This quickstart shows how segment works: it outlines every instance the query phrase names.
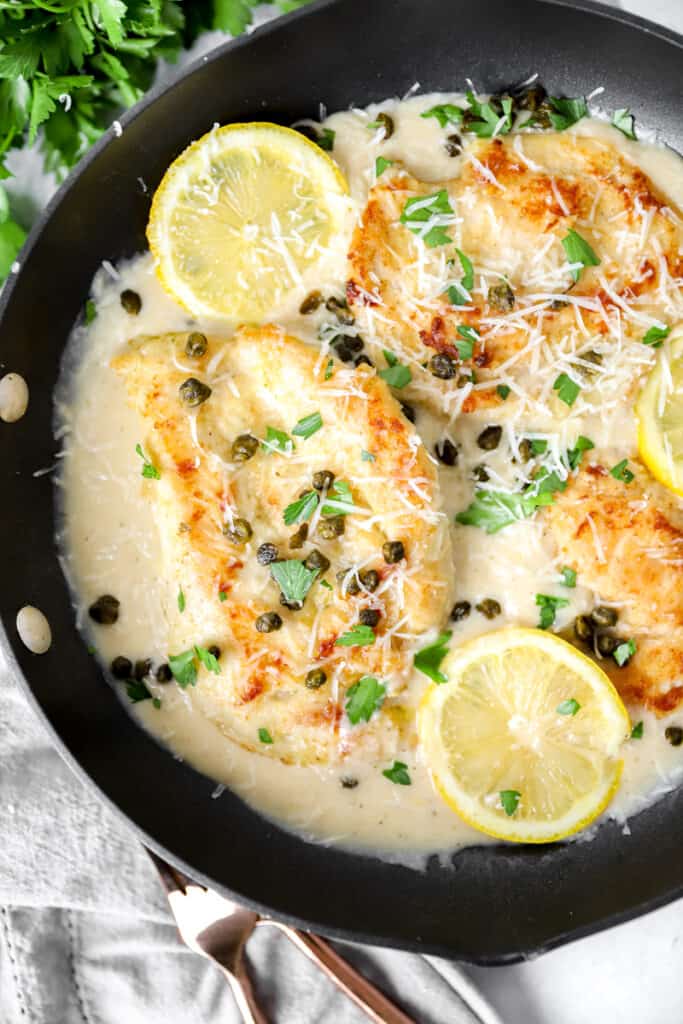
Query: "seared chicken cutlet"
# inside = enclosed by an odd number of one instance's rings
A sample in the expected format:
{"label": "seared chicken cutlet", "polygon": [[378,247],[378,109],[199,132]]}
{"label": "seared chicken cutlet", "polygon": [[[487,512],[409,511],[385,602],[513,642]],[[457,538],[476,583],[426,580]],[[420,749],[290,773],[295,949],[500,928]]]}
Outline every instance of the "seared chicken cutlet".
{"label": "seared chicken cutlet", "polygon": [[[679,320],[683,311],[677,280],[683,275],[681,218],[658,193],[643,172],[608,142],[569,134],[527,134],[466,143],[457,177],[440,183],[420,182],[396,166],[385,172],[372,189],[350,246],[347,294],[368,340],[393,351],[413,366],[415,394],[442,411],[474,411],[500,402],[493,383],[506,382],[519,394],[534,393],[540,369],[562,353],[578,382],[588,384],[597,359],[609,356],[610,349],[642,336],[649,319]],[[454,365],[434,361],[435,352],[450,356]]]}
{"label": "seared chicken cutlet", "polygon": [[[346,369],[276,327],[241,329],[232,341],[209,339],[203,354],[192,359],[185,354],[186,334],[138,338],[113,362],[147,428],[145,447],[161,476],[147,485],[160,534],[170,594],[184,589],[185,611],[170,613],[169,649],[173,655],[195,646],[220,646],[220,675],[202,668],[191,701],[238,743],[293,763],[322,762],[362,744],[374,756],[393,752],[411,721],[401,702],[411,667],[402,651],[407,640],[443,621],[452,598],[450,545],[434,464],[385,383],[368,366]],[[368,676],[368,717],[344,714],[350,688]],[[259,742],[259,730],[266,730],[274,743]]]}
{"label": "seared chicken cutlet", "polygon": [[635,479],[626,485],[612,476],[602,465],[588,465],[544,513],[565,564],[575,569],[582,584],[594,590],[600,599],[618,605],[619,621],[614,631],[623,637],[635,637],[638,651],[623,668],[617,668],[609,657],[601,663],[625,699],[643,704],[660,713],[671,711],[683,701],[683,512],[673,496],[653,480],[644,468],[630,461],[636,472]]}

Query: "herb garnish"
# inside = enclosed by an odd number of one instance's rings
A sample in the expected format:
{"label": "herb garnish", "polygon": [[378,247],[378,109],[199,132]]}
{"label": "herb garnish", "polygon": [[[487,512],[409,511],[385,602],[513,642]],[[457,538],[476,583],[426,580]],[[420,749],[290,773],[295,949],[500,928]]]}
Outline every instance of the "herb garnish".
{"label": "herb garnish", "polygon": [[372,462],[376,461],[376,456],[372,453],[364,449],[361,449],[361,460],[367,462]]}
{"label": "herb garnish", "polygon": [[576,570],[569,567],[562,567],[561,572],[562,579],[561,584],[568,588],[575,588],[576,586],[577,575]]}
{"label": "herb garnish", "polygon": [[221,672],[217,658],[207,649],[196,644],[194,647],[194,653],[199,660],[207,669],[215,674],[220,674]]}
{"label": "herb garnish", "polygon": [[445,230],[443,224],[435,224],[428,228],[427,223],[441,216],[452,216],[454,212],[450,204],[448,193],[445,188],[431,195],[414,197],[406,201],[400,217],[400,222],[408,227],[411,232],[422,238],[426,245],[431,248],[450,243],[452,240]]}
{"label": "herb garnish", "polygon": [[138,443],[135,448],[136,453],[138,454],[143,461],[143,464],[141,474],[144,478],[151,479],[160,479],[161,474],[157,467],[152,464],[146,457],[140,444]]}
{"label": "herb garnish", "polygon": [[552,504],[554,492],[564,491],[567,485],[556,473],[544,470],[524,490],[512,493],[483,490],[476,491],[473,500],[465,510],[454,517],[458,524],[478,527],[490,534],[495,533],[506,526],[532,516],[537,509]]}
{"label": "herb garnish", "polygon": [[560,131],[572,126],[588,114],[587,104],[584,97],[568,98],[549,97],[549,103],[553,109],[548,113],[551,123],[555,130]]}
{"label": "herb garnish", "polygon": [[455,341],[456,347],[462,360],[467,360],[472,358],[475,343],[480,340],[479,332],[474,328],[468,325],[461,325],[457,326],[457,332],[460,338]]}
{"label": "herb garnish", "polygon": [[333,151],[335,139],[336,132],[328,128],[323,128],[317,138],[317,144],[323,151]]}
{"label": "herb garnish", "polygon": [[450,286],[447,290],[448,298],[452,305],[458,306],[467,304],[469,301],[469,294],[474,286],[474,270],[472,262],[461,250],[456,248],[456,252],[463,271],[463,276],[460,282]]}
{"label": "herb garnish", "polygon": [[496,387],[496,391],[500,398],[504,401],[507,399],[510,393],[511,389],[508,385],[499,385]]}
{"label": "herb garnish", "polygon": [[317,411],[304,417],[298,421],[292,430],[292,434],[307,439],[323,427],[323,422],[321,413]]}
{"label": "herb garnish", "polygon": [[631,470],[627,468],[628,464],[628,459],[623,459],[613,467],[610,470],[610,475],[616,479],[628,484],[634,480],[635,476]]}
{"label": "herb garnish", "polygon": [[348,719],[354,725],[362,721],[367,722],[375,711],[379,710],[384,700],[386,692],[386,687],[378,682],[374,676],[362,676],[347,692],[347,698],[345,708]]}
{"label": "herb garnish", "polygon": [[184,593],[181,586],[178,591],[177,600],[177,604],[179,612],[182,613],[184,612],[186,605],[186,601]]}
{"label": "herb garnish", "polygon": [[654,325],[648,329],[642,340],[644,344],[649,345],[655,348],[661,347],[662,343],[668,336],[671,330],[671,326],[659,327]]}
{"label": "herb garnish", "polygon": [[463,117],[463,109],[452,104],[438,104],[425,111],[420,115],[423,118],[435,118],[443,130],[448,124],[461,124]]}
{"label": "herb garnish", "polygon": [[153,696],[148,689],[145,683],[141,681],[131,680],[127,682],[126,688],[129,699],[132,703],[135,703],[150,699],[154,700]]}
{"label": "herb garnish", "polygon": [[385,170],[393,165],[393,161],[381,156],[377,156],[375,163],[375,174],[376,178],[379,178]]}
{"label": "herb garnish", "polygon": [[168,655],[168,664],[175,679],[182,688],[186,688],[189,685],[195,685],[197,680],[197,668],[193,649],[189,649],[177,655]]}
{"label": "herb garnish", "polygon": [[324,375],[324,380],[326,381],[330,379],[333,375],[334,361],[331,357],[327,363]]}
{"label": "herb garnish", "polygon": [[452,631],[445,631],[439,635],[435,642],[415,653],[413,661],[415,667],[424,674],[437,683],[445,683],[449,680],[446,675],[440,671],[440,665],[448,653],[449,649],[447,645],[452,635]]}
{"label": "herb garnish", "polygon": [[563,700],[557,707],[556,711],[558,714],[566,716],[574,716],[579,711],[581,706],[577,700],[573,698]]}
{"label": "herb garnish", "polygon": [[516,812],[521,796],[521,792],[514,790],[504,790],[499,793],[501,804],[507,816],[512,816]]}
{"label": "herb garnish", "polygon": [[573,470],[578,468],[581,463],[584,452],[593,449],[595,446],[591,440],[580,434],[574,447],[567,452],[567,459],[569,467]]}
{"label": "herb garnish", "polygon": [[89,298],[85,303],[84,322],[86,326],[91,324],[97,316],[97,310],[95,302]]}
{"label": "herb garnish", "polygon": [[382,775],[394,784],[403,785],[411,785],[411,779],[405,763],[395,760],[391,768],[382,771]]}
{"label": "herb garnish", "polygon": [[635,118],[628,108],[616,110],[612,119],[612,125],[624,134],[628,139],[636,140],[634,124]]}
{"label": "herb garnish", "polygon": [[390,386],[397,389],[401,389],[412,381],[412,374],[410,368],[406,365],[400,362],[394,354],[387,350],[382,350],[388,365],[386,369],[379,371],[378,375]]}
{"label": "herb garnish", "polygon": [[539,629],[547,629],[554,624],[556,616],[557,609],[568,606],[569,599],[542,594],[536,594],[535,599],[536,605],[540,608]]}
{"label": "herb garnish", "polygon": [[630,738],[633,739],[640,739],[643,737],[644,729],[644,725],[643,721],[640,721],[634,725],[631,731]]}
{"label": "herb garnish", "polygon": [[273,744],[273,739],[268,729],[264,727],[260,727],[258,730],[258,736],[261,743],[268,744]]}
{"label": "herb garnish", "polygon": [[635,654],[637,649],[635,641],[632,639],[619,644],[613,653],[613,657],[616,663],[621,667],[627,664]]}
{"label": "herb garnish", "polygon": [[[577,232],[571,229],[565,237],[561,240],[565,253],[570,264],[580,263],[583,268],[591,266],[599,266],[600,260],[587,241],[580,236]],[[583,270],[578,268],[574,268],[571,272],[573,280],[577,283]]]}
{"label": "herb garnish", "polygon": [[272,577],[279,586],[285,601],[292,603],[303,602],[318,574],[318,570],[309,570],[299,560],[284,560],[270,564],[270,569]]}
{"label": "herb garnish", "polygon": [[[469,90],[466,95],[469,106],[467,123],[463,126],[465,131],[471,132],[482,138],[490,138],[496,135],[506,134],[510,132],[512,127],[512,98],[504,97],[499,101],[502,109],[502,114],[496,111],[491,102],[479,102],[473,92]],[[480,120],[471,120],[472,115]]]}
{"label": "herb garnish", "polygon": [[227,599],[227,594],[224,590],[220,590],[218,596],[221,603],[225,602]]}
{"label": "herb garnish", "polygon": [[372,645],[375,641],[376,637],[373,629],[369,626],[361,624],[354,624],[349,632],[340,635],[335,642],[335,646],[350,647]]}
{"label": "herb garnish", "polygon": [[307,521],[310,519],[318,505],[319,497],[315,490],[309,490],[294,502],[290,504],[284,509],[283,518],[285,525],[289,526],[299,524]]}
{"label": "herb garnish", "polygon": [[569,407],[573,405],[582,388],[566,373],[561,373],[556,379],[553,384],[553,388],[557,393],[558,398]]}
{"label": "herb garnish", "polygon": [[334,482],[326,498],[321,510],[322,514],[326,516],[332,516],[347,515],[358,510],[358,506],[354,504],[349,483],[341,479]]}
{"label": "herb garnish", "polygon": [[331,584],[325,579],[321,579],[320,582],[320,586],[323,587],[328,590],[333,590],[333,588]]}
{"label": "herb garnish", "polygon": [[290,455],[295,449],[294,443],[288,434],[271,426],[266,426],[266,438],[261,443],[261,447],[269,454],[276,452],[281,454]]}

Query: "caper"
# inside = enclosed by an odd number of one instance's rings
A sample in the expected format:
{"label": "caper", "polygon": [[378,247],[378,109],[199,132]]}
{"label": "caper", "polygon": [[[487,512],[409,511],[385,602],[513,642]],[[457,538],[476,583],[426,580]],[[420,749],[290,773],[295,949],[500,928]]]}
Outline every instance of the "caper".
{"label": "caper", "polygon": [[388,541],[383,544],[382,550],[383,558],[387,564],[394,564],[399,562],[406,557],[403,543],[400,541]]}
{"label": "caper", "polygon": [[395,128],[393,119],[387,112],[380,112],[375,119],[384,129],[384,140],[388,139],[393,135]]}
{"label": "caper", "polygon": [[221,650],[219,646],[213,643],[208,649],[209,654],[211,654],[215,659],[219,659],[221,654]]}
{"label": "caper", "polygon": [[458,453],[457,448],[449,439],[445,438],[435,444],[435,453],[440,462],[447,466],[452,467],[457,463]]}
{"label": "caper", "polygon": [[114,624],[118,619],[119,615],[120,601],[111,595],[106,594],[99,597],[89,608],[89,614],[92,620],[99,624],[108,625]]}
{"label": "caper", "polygon": [[333,540],[344,534],[345,530],[345,516],[334,516],[326,518],[320,520],[317,526],[317,532],[322,539],[329,540]]}
{"label": "caper", "polygon": [[342,335],[338,335],[332,340],[331,344],[339,356],[344,361],[350,361],[349,358],[345,358],[341,354],[341,349],[344,348],[348,355],[354,356],[361,352],[364,344],[363,339],[358,336]]}
{"label": "caper", "polygon": [[574,632],[577,638],[585,642],[590,642],[593,636],[594,626],[591,618],[587,615],[579,615],[574,622]]}
{"label": "caper", "polygon": [[141,681],[150,675],[152,667],[152,663],[150,659],[142,659],[135,662],[134,671],[134,677],[136,681]]}
{"label": "caper", "polygon": [[342,776],[340,780],[342,787],[348,789],[352,789],[357,787],[360,781],[356,778],[351,776]]}
{"label": "caper", "polygon": [[162,683],[170,682],[173,677],[169,663],[162,663],[157,669],[155,675],[157,682]]}
{"label": "caper", "polygon": [[212,389],[206,384],[191,376],[181,384],[179,390],[180,396],[183,402],[192,408],[200,405],[208,399],[212,393]]}
{"label": "caper", "polygon": [[379,587],[380,579],[378,572],[372,569],[370,570],[362,571],[359,575],[360,581],[364,588],[372,593]]}
{"label": "caper", "polygon": [[345,299],[338,299],[333,296],[326,301],[326,309],[334,314],[339,323],[346,326],[350,326],[355,323],[355,317],[350,311],[347,303]]}
{"label": "caper", "polygon": [[519,449],[520,457],[525,463],[531,460],[534,456],[532,442],[527,438],[523,438],[519,444]]}
{"label": "caper", "polygon": [[582,354],[581,357],[583,361],[592,364],[590,368],[584,366],[584,374],[592,375],[598,372],[597,368],[601,366],[603,357],[602,354],[590,349],[588,352]]}
{"label": "caper", "polygon": [[302,609],[304,604],[303,600],[291,600],[287,599],[283,593],[280,593],[279,601],[281,605],[292,611],[298,611]]}
{"label": "caper", "polygon": [[469,615],[471,611],[471,605],[469,601],[463,600],[457,602],[453,607],[450,617],[452,621],[461,621]]}
{"label": "caper", "polygon": [[295,533],[289,538],[289,545],[290,549],[295,550],[302,548],[306,540],[307,540],[309,528],[307,523],[302,523]]}
{"label": "caper", "polygon": [[599,653],[603,656],[608,656],[612,655],[621,642],[619,638],[607,633],[600,633],[596,639],[596,647]]}
{"label": "caper", "polygon": [[483,614],[488,619],[493,619],[501,613],[502,609],[500,603],[494,599],[487,598],[475,605],[476,610]]}
{"label": "caper", "polygon": [[360,593],[360,585],[356,573],[348,569],[337,571],[336,578],[344,592],[349,595],[354,596]]}
{"label": "caper", "polygon": [[481,464],[473,467],[472,471],[472,475],[475,480],[479,482],[485,482],[489,480],[489,474],[485,467]]}
{"label": "caper", "polygon": [[249,522],[242,518],[237,518],[233,520],[232,524],[226,523],[223,528],[223,532],[226,537],[231,543],[239,546],[243,546],[251,539],[253,532],[252,528]]}
{"label": "caper", "polygon": [[122,656],[118,656],[113,659],[110,668],[113,676],[118,679],[127,679],[131,678],[133,667],[132,662],[127,658]]}
{"label": "caper", "polygon": [[431,357],[429,364],[430,373],[438,379],[449,380],[455,377],[458,372],[458,366],[453,357],[446,353],[437,353]]}
{"label": "caper", "polygon": [[329,569],[331,564],[328,558],[318,550],[315,549],[309,553],[303,563],[304,565],[309,571],[318,570],[321,574],[325,572]]}
{"label": "caper", "polygon": [[258,632],[263,633],[268,633],[281,629],[283,622],[281,617],[277,612],[272,611],[261,614],[255,621],[255,627]]}
{"label": "caper", "polygon": [[500,442],[502,435],[502,427],[498,425],[490,425],[483,430],[477,437],[477,445],[483,450],[490,451],[496,449]]}
{"label": "caper", "polygon": [[307,315],[317,310],[323,301],[323,294],[319,291],[313,291],[307,295],[305,299],[302,302],[299,309],[300,314]]}
{"label": "caper", "polygon": [[400,402],[401,411],[408,421],[414,424],[416,419],[416,414],[414,408],[409,404],[404,402]]}
{"label": "caper", "polygon": [[381,617],[381,613],[379,609],[368,608],[360,609],[359,616],[359,624],[375,628],[378,624]]}
{"label": "caper", "polygon": [[615,609],[607,606],[596,606],[590,613],[591,619],[595,626],[600,627],[612,627],[618,622],[618,614]]}
{"label": "caper", "polygon": [[508,282],[502,282],[490,287],[488,291],[488,302],[490,306],[500,312],[505,313],[512,311],[515,305],[515,297],[514,292]]}
{"label": "caper", "polygon": [[675,747],[680,746],[683,742],[683,728],[674,725],[672,726],[668,726],[665,730],[665,737],[671,745]]}
{"label": "caper", "polygon": [[559,311],[567,307],[570,304],[566,301],[557,299],[551,302],[550,307],[551,311]]}
{"label": "caper", "polygon": [[364,353],[356,357],[354,361],[354,366],[367,365],[373,368],[374,364],[370,358]]}
{"label": "caper", "polygon": [[317,669],[313,669],[308,672],[305,678],[305,684],[308,689],[317,689],[324,685],[327,680],[327,676],[324,670],[318,667]]}
{"label": "caper", "polygon": [[140,295],[136,292],[130,289],[126,289],[120,293],[120,300],[122,308],[130,315],[138,315],[142,307],[142,301]]}
{"label": "caper", "polygon": [[278,549],[274,543],[266,542],[259,546],[256,553],[257,562],[261,565],[268,565],[278,560],[279,554]]}
{"label": "caper", "polygon": [[197,358],[204,356],[207,350],[207,338],[202,332],[193,332],[188,335],[185,347],[185,352],[188,357]]}
{"label": "caper", "polygon": [[356,353],[351,345],[350,346],[347,339],[341,339],[337,338],[332,340],[331,344],[337,356],[342,362],[347,363],[354,362],[356,357]]}
{"label": "caper", "polygon": [[315,490],[321,491],[325,489],[329,489],[333,484],[335,477],[334,473],[328,470],[314,472],[312,479],[312,483]]}
{"label": "caper", "polygon": [[528,110],[535,113],[544,103],[547,95],[545,90],[542,85],[535,83],[513,97],[514,103],[514,108],[520,110]]}
{"label": "caper", "polygon": [[456,132],[447,136],[444,142],[444,148],[448,156],[455,157],[459,155],[462,151],[463,146],[461,138]]}
{"label": "caper", "polygon": [[233,442],[231,452],[233,461],[239,462],[248,460],[252,458],[258,449],[259,445],[258,439],[247,433],[238,436]]}

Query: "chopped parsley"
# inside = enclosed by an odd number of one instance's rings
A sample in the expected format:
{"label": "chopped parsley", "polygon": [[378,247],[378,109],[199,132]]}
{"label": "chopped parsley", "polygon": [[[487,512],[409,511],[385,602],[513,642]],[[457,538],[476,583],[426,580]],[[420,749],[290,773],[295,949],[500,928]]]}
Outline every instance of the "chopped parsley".
{"label": "chopped parsley", "polygon": [[631,731],[630,738],[633,739],[642,739],[644,731],[644,725],[643,721],[640,721],[634,725]]}
{"label": "chopped parsley", "polygon": [[461,124],[463,117],[463,110],[459,107],[452,104],[438,104],[425,111],[420,115],[423,118],[435,118],[443,130],[448,124]]}
{"label": "chopped parsley", "polygon": [[561,578],[561,584],[568,588],[576,588],[577,575],[576,570],[569,567],[563,567],[561,571],[562,580]]}
{"label": "chopped parsley", "polygon": [[543,439],[531,439],[530,444],[533,455],[540,455],[544,454],[547,450],[547,441]]}
{"label": "chopped parsley", "polygon": [[511,816],[515,814],[521,797],[521,792],[514,790],[504,790],[499,792],[499,795],[502,807],[507,816]]}
{"label": "chopped parsley", "polygon": [[350,631],[340,635],[335,642],[335,646],[349,647],[370,645],[374,643],[376,638],[373,629],[369,626],[361,624],[356,624],[352,626]]}
{"label": "chopped parsley", "polygon": [[293,603],[303,602],[318,574],[318,570],[309,570],[299,560],[285,560],[271,564],[270,569],[272,577],[279,586],[284,599],[288,602]]}
{"label": "chopped parsley", "polygon": [[568,606],[570,601],[565,598],[542,594],[536,594],[535,599],[536,605],[540,608],[539,629],[547,629],[554,624],[556,616],[557,609]]}
{"label": "chopped parsley", "polygon": [[273,739],[268,729],[264,727],[260,727],[258,730],[258,736],[261,743],[266,744],[273,744]]}
{"label": "chopped parsley", "polygon": [[97,316],[97,310],[94,300],[88,299],[85,304],[84,321],[86,325],[90,325]]}
{"label": "chopped parsley", "polygon": [[397,760],[395,760],[391,768],[383,770],[382,775],[395,784],[407,786],[411,784],[411,779],[408,771],[407,764]]}
{"label": "chopped parsley", "polygon": [[[568,260],[570,264],[581,264],[583,268],[591,266],[599,266],[600,260],[586,240],[581,237],[577,232],[571,229],[568,233],[562,240],[562,245]],[[582,272],[580,268],[574,268],[571,272],[573,280],[577,283]]]}
{"label": "chopped parsley", "polygon": [[563,700],[557,707],[555,711],[559,714],[565,716],[574,716],[579,711],[581,706],[577,700],[573,698]]}
{"label": "chopped parsley", "polygon": [[476,491],[473,500],[465,510],[456,515],[455,520],[458,524],[478,527],[491,534],[515,522],[531,517],[538,508],[552,504],[554,492],[565,490],[567,484],[558,477],[556,473],[544,470],[524,490],[512,493],[483,490]]}
{"label": "chopped parsley", "polygon": [[413,380],[410,368],[406,365],[400,362],[395,355],[387,350],[383,350],[388,365],[386,369],[379,371],[378,375],[390,386],[397,389],[402,389]]}
{"label": "chopped parsley", "polygon": [[392,166],[393,166],[393,161],[381,156],[377,156],[375,163],[375,174],[376,178],[379,178],[385,170]]}
{"label": "chopped parsley", "polygon": [[612,125],[624,134],[628,139],[636,140],[634,124],[635,118],[628,108],[623,108],[615,111],[612,120]]}
{"label": "chopped parsley", "polygon": [[425,244],[431,248],[451,243],[452,239],[445,230],[443,224],[427,224],[435,218],[446,216],[452,216],[454,212],[451,206],[447,190],[443,189],[429,196],[416,196],[406,201],[400,217],[400,222],[408,227],[411,232],[421,237]]}
{"label": "chopped parsley", "polygon": [[448,680],[446,675],[440,671],[440,665],[448,653],[449,649],[447,645],[452,635],[452,631],[445,631],[438,636],[435,642],[415,653],[413,661],[415,667],[424,674],[437,683],[446,683]]}
{"label": "chopped parsley", "polygon": [[326,498],[321,510],[323,515],[330,516],[346,515],[358,510],[358,507],[354,504],[349,483],[341,479],[334,482]]}
{"label": "chopped parsley", "polygon": [[220,590],[218,596],[221,603],[225,602],[227,599],[227,594],[224,590]]}
{"label": "chopped parsley", "polygon": [[323,427],[323,422],[321,413],[317,411],[303,418],[298,421],[292,430],[292,434],[307,439]]}
{"label": "chopped parsley", "polygon": [[364,449],[361,449],[361,460],[365,462],[372,462],[376,461],[376,456],[372,453]]}
{"label": "chopped parsley", "polygon": [[496,391],[500,398],[504,401],[507,399],[511,391],[510,387],[507,385],[499,385],[496,387]]}
{"label": "chopped parsley", "polygon": [[161,474],[157,467],[152,464],[146,457],[140,444],[138,443],[135,448],[136,452],[143,461],[141,474],[144,478],[151,479],[160,479]]}
{"label": "chopped parsley", "polygon": [[334,147],[335,137],[335,131],[328,128],[323,128],[321,132],[318,135],[317,144],[323,151],[332,151]]}
{"label": "chopped parsley", "polygon": [[208,670],[215,674],[220,674],[221,672],[217,658],[207,649],[203,647],[195,645],[194,648],[194,653],[198,659],[205,667]]}
{"label": "chopped parsley", "polygon": [[320,582],[320,586],[321,586],[328,590],[333,590],[333,588],[331,584],[325,579],[321,579]]}
{"label": "chopped parsley", "polygon": [[288,455],[294,451],[295,447],[294,443],[288,434],[271,426],[267,426],[265,439],[261,443],[262,449],[271,454],[275,452]]}
{"label": "chopped parsley", "polygon": [[570,469],[575,470],[581,463],[584,452],[592,449],[596,446],[590,439],[580,434],[573,448],[568,450],[567,455],[567,459]]}
{"label": "chopped parsley", "polygon": [[572,378],[565,373],[561,373],[556,379],[553,384],[553,388],[557,393],[558,398],[569,407],[573,405],[581,390],[580,385],[575,382]]}
{"label": "chopped parsley", "polygon": [[283,514],[283,518],[285,525],[289,526],[299,524],[308,521],[317,507],[319,502],[319,494],[314,490],[310,490],[285,508]]}
{"label": "chopped parsley", "polygon": [[333,375],[334,361],[331,357],[327,362],[324,377],[325,382],[330,379]]}
{"label": "chopped parsley", "polygon": [[552,109],[548,114],[553,128],[559,132],[572,126],[588,114],[588,107],[584,97],[571,98],[549,97],[549,103]]}
{"label": "chopped parsley", "polygon": [[623,459],[610,469],[610,475],[616,479],[621,481],[627,484],[633,481],[635,477],[634,473],[628,468],[628,459]]}
{"label": "chopped parsley", "polygon": [[475,343],[480,339],[480,335],[476,329],[468,325],[461,325],[457,326],[457,332],[460,337],[455,343],[459,354],[462,360],[467,360],[472,358]]}
{"label": "chopped parsley", "polygon": [[197,668],[194,651],[192,648],[177,655],[168,655],[168,663],[174,678],[181,688],[185,688],[189,685],[195,685],[197,680]]}
{"label": "chopped parsley", "polygon": [[474,286],[474,269],[471,261],[461,250],[456,248],[456,252],[463,271],[463,276],[460,282],[450,286],[447,290],[448,298],[452,305],[458,306],[467,304],[469,300],[469,294],[472,290]]}
{"label": "chopped parsley", "polygon": [[619,644],[613,653],[613,657],[616,663],[621,667],[625,666],[635,654],[637,649],[635,641],[632,639]]}
{"label": "chopped parsley", "polygon": [[368,722],[374,712],[380,709],[384,700],[386,692],[386,687],[378,682],[374,676],[363,676],[347,691],[345,708],[348,719],[354,725],[362,721]]}
{"label": "chopped parsley", "polygon": [[655,348],[661,347],[662,343],[668,336],[671,330],[671,326],[659,327],[654,325],[648,329],[648,330],[642,339],[643,343],[651,346]]}
{"label": "chopped parsley", "polygon": [[177,606],[180,613],[184,612],[186,605],[186,601],[184,593],[181,586],[178,591],[177,600]]}
{"label": "chopped parsley", "polygon": [[495,135],[508,134],[511,130],[513,121],[512,112],[512,101],[511,97],[505,97],[500,100],[500,105],[502,109],[502,114],[495,109],[491,102],[479,102],[472,91],[468,91],[466,95],[469,106],[467,123],[463,126],[465,131],[474,133],[481,138],[490,138]]}
{"label": "chopped parsley", "polygon": [[130,680],[126,686],[127,694],[131,703],[135,703],[154,698],[143,681]]}

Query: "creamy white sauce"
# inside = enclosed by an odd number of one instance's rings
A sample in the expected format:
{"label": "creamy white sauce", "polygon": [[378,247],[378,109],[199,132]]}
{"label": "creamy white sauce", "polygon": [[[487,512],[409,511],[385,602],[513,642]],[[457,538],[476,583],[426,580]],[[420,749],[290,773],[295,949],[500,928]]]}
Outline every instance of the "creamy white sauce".
{"label": "creamy white sauce", "polygon": [[[140,465],[134,447],[145,435],[136,413],[128,406],[123,383],[108,364],[131,336],[187,329],[193,322],[162,290],[147,254],[113,270],[108,264],[97,275],[91,292],[99,314],[89,327],[76,329],[67,351],[57,402],[59,433],[64,437],[65,455],[60,481],[65,523],[59,538],[79,620],[105,666],[117,655],[165,662],[168,648],[165,610],[176,598],[159,574],[160,550],[150,508],[141,495]],[[162,706],[145,701],[132,708],[144,725],[176,753],[217,781],[216,796],[227,785],[263,812],[315,841],[365,847],[405,859],[413,851],[439,851],[488,840],[459,820],[434,792],[419,754],[405,753],[413,784],[407,787],[388,784],[379,766],[352,759],[324,768],[287,766],[236,746],[196,709],[188,692],[152,681],[147,684]],[[571,602],[556,617],[560,629],[595,604],[595,595],[579,585],[573,591],[559,586],[561,568],[540,523],[528,519],[491,536],[477,530],[455,527],[453,572],[457,581],[457,598],[475,605],[484,598],[497,598],[503,613],[491,622],[477,612],[453,626],[453,644],[510,623],[533,626],[538,624],[537,592],[561,595]],[[427,181],[451,178],[457,165],[443,148],[443,133],[434,119],[422,119],[419,113],[438,102],[458,102],[459,96],[436,94],[335,114],[324,123],[336,132],[334,155],[349,179],[353,201],[361,208],[374,177],[375,156],[400,159],[413,174]],[[683,748],[674,749],[663,737],[668,721],[633,708],[633,721],[644,721],[643,739],[626,744],[624,780],[608,814],[622,821],[675,785],[683,770]],[[475,440],[488,421],[483,413],[461,418],[446,431],[459,448],[457,467],[440,467],[441,485],[450,520],[471,498],[471,468],[485,459],[491,473],[509,473],[509,458],[502,452],[482,453]],[[574,131],[606,138],[643,167],[659,189],[683,207],[683,166],[678,156],[660,146],[631,143],[603,122],[583,120]],[[584,433],[619,459],[635,451],[635,429],[629,404],[615,402],[609,416],[589,410],[571,425],[572,436]],[[318,319],[297,314],[302,296],[293,292],[286,307],[273,311],[273,320],[315,345]],[[87,619],[88,604],[105,592],[121,599],[120,617],[113,626],[96,628]],[[416,427],[430,450],[444,434],[444,421],[420,409]],[[392,138],[383,143],[366,126],[380,110],[390,111],[396,126]],[[320,288],[344,294],[346,239],[341,239],[336,272]],[[119,293],[130,287],[142,296],[142,311],[134,318],[121,309]],[[552,437],[559,426],[536,415],[526,426],[534,435]],[[221,325],[200,323],[198,328],[220,335]],[[356,788],[343,788],[341,776],[358,779]],[[683,714],[671,719],[683,725]]]}

